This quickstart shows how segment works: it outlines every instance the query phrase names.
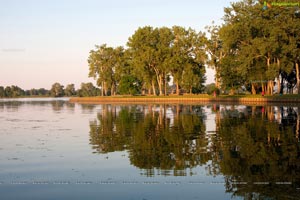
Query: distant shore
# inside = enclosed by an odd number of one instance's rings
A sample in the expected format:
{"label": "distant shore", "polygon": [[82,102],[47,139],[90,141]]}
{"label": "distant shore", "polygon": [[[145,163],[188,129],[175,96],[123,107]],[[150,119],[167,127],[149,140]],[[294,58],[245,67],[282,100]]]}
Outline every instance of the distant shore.
{"label": "distant shore", "polygon": [[224,103],[241,103],[239,104],[248,103],[255,103],[253,104],[260,103],[264,104],[273,103],[300,103],[300,95],[265,96],[257,95],[242,95],[228,96],[230,95],[223,96],[219,96],[215,97],[207,95],[186,95],[181,96],[116,96],[94,97],[71,97],[69,102],[88,103],[219,103],[217,102]]}

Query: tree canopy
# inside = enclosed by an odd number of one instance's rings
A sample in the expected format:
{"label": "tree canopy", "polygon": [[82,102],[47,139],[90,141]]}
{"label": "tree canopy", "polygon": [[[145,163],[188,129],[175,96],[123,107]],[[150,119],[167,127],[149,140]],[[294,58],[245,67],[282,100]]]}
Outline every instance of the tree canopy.
{"label": "tree canopy", "polygon": [[98,86],[100,86],[102,95],[115,94],[129,94],[146,93],[156,95],[167,95],[171,76],[176,85],[177,94],[179,94],[179,89],[183,89],[190,93],[197,93],[203,91],[203,84],[205,80],[205,69],[204,65],[206,60],[205,45],[206,39],[204,34],[200,32],[198,33],[191,28],[187,29],[177,26],[170,28],[166,27],[154,28],[150,26],[139,27],[132,36],[128,40],[127,44],[128,48],[118,47],[117,48],[109,47],[105,44],[97,46],[95,50],[91,50],[88,60],[90,72],[88,76],[96,78]]}
{"label": "tree canopy", "polygon": [[300,54],[300,12],[299,7],[276,4],[277,1],[266,2],[259,0],[243,0],[233,3],[224,9],[223,25],[213,25],[207,27],[208,38],[204,33],[178,26],[168,27],[156,27],[147,26],[138,28],[128,40],[127,47],[109,47],[105,44],[97,46],[95,50],[91,50],[88,60],[90,71],[90,76],[95,78],[102,91],[101,95],[118,94],[139,94],[166,95],[170,93],[170,88],[174,87],[177,95],[181,89],[189,94],[203,92],[205,79],[205,64],[215,69],[215,83],[217,88],[228,91],[234,94],[236,89],[244,88],[253,94],[260,92],[272,95],[275,90],[279,93],[292,92],[295,86],[300,94],[300,74],[299,70]]}
{"label": "tree canopy", "polygon": [[[276,84],[278,92],[282,93],[283,89],[284,83],[288,83],[286,86],[293,84],[293,81],[296,79],[298,90],[300,93],[299,64],[300,38],[300,19],[298,15],[299,8],[295,7],[287,7],[272,6],[264,9],[262,1],[246,0],[230,4],[232,5],[224,9],[224,24],[211,34],[210,43],[219,42],[218,50],[222,52],[222,56],[218,57],[218,74],[221,80],[221,86],[225,89],[235,89],[243,85],[250,89],[254,95],[259,91],[272,95]],[[215,57],[211,55],[211,60],[215,62]],[[210,48],[216,51],[216,47]],[[210,27],[211,30],[216,27]]]}

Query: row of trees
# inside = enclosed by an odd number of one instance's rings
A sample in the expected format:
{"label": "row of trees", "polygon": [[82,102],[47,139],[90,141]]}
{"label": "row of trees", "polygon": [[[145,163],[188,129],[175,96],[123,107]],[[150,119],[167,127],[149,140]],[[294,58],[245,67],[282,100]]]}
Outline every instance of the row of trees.
{"label": "row of trees", "polygon": [[129,39],[127,43],[128,48],[120,47],[113,48],[106,45],[96,46],[96,50],[91,50],[88,60],[89,66],[89,76],[97,79],[97,83],[101,90],[101,95],[130,94],[135,94],[139,93],[143,94],[162,95],[167,95],[168,83],[172,78],[176,86],[176,92],[178,95],[181,88],[190,93],[200,93],[203,89],[203,84],[205,80],[205,69],[204,65],[207,58],[205,50],[205,45],[206,39],[204,34],[200,32],[198,33],[191,28],[187,29],[177,26],[169,27],[154,28],[150,26],[146,26],[138,29]]}
{"label": "row of trees", "polygon": [[[272,95],[276,85],[278,92],[283,93],[284,86],[290,93],[296,85],[300,94],[300,74],[299,70],[300,54],[300,8],[280,4],[286,7],[279,7],[276,0],[268,4],[270,7],[264,7],[265,0],[241,0],[224,9],[224,25],[218,26],[213,24],[207,28],[210,37],[206,37],[204,33],[178,26],[155,28],[149,26],[138,28],[128,40],[126,49],[122,47],[112,48],[104,44],[91,51],[88,59],[89,67],[89,76],[95,78],[101,89],[101,95],[128,94],[150,94],[163,95],[167,94],[168,83],[174,83],[176,87],[176,93],[179,94],[180,89],[190,93],[202,92],[205,79],[205,64],[215,69],[216,73],[215,81],[217,89],[230,90],[233,94],[236,89],[243,88],[254,94],[260,91]],[[281,3],[287,2],[293,5],[291,1],[280,0]]]}
{"label": "row of trees", "polygon": [[7,87],[0,86],[0,98],[25,97],[23,96],[45,96],[58,97],[69,96],[67,97],[74,96],[95,96],[100,95],[100,91],[98,87],[97,89],[93,84],[89,82],[90,83],[82,83],[80,89],[76,90],[74,84],[69,84],[65,87],[59,83],[54,83],[51,88],[50,90],[45,89],[45,88],[25,90],[17,86],[11,85],[13,86],[5,86]]}
{"label": "row of trees", "polygon": [[[272,95],[276,84],[277,91],[282,93],[285,86],[291,93],[295,85],[300,93],[300,80],[299,73],[300,51],[300,11],[298,7],[286,7],[272,6],[271,2],[268,7],[263,7],[264,0],[245,0],[236,3],[232,3],[230,7],[224,9],[225,14],[224,19],[225,23],[221,26],[212,25],[208,29],[211,35],[207,44],[207,51],[210,56],[210,65],[214,67],[216,71],[216,85],[225,89],[230,89],[233,91],[243,85],[248,90],[255,94],[259,91]],[[280,2],[289,2],[291,5],[291,1],[280,0]]]}

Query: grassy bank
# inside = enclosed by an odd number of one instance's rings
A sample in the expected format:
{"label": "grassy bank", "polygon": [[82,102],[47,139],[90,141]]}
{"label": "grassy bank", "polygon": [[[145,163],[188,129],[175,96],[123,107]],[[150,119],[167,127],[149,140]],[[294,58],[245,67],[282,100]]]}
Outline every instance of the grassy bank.
{"label": "grassy bank", "polygon": [[199,95],[195,95],[167,96],[119,96],[97,97],[74,97],[70,98],[70,102],[91,103],[111,103],[115,102],[122,103],[156,103],[163,102],[161,103],[183,102],[181,103],[190,102],[203,102],[207,103],[212,102],[222,102],[245,103],[252,103],[250,102],[257,103],[300,103],[300,95],[275,95],[271,96],[251,95],[223,95],[215,97],[204,94]]}

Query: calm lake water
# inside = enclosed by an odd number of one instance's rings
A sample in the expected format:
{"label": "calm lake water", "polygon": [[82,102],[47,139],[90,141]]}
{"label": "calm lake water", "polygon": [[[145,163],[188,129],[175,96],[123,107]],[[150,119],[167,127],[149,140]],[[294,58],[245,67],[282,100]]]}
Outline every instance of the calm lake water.
{"label": "calm lake water", "polygon": [[67,99],[52,99],[0,99],[0,199],[137,199],[141,200],[162,199],[299,199],[300,189],[300,145],[299,140],[300,118],[299,114],[300,106],[256,106],[234,105],[204,105],[161,104],[128,105],[108,104],[100,105],[69,103]]}

